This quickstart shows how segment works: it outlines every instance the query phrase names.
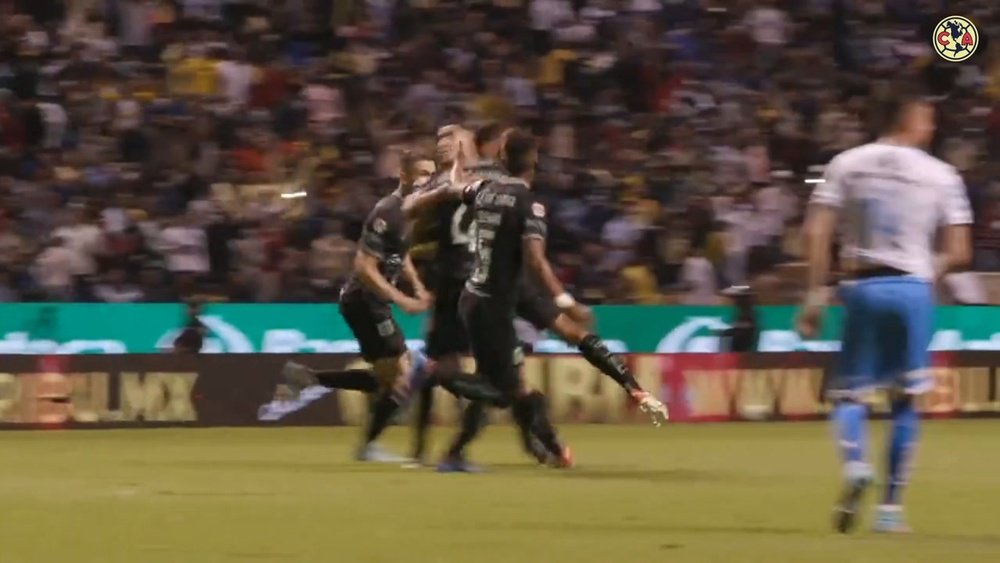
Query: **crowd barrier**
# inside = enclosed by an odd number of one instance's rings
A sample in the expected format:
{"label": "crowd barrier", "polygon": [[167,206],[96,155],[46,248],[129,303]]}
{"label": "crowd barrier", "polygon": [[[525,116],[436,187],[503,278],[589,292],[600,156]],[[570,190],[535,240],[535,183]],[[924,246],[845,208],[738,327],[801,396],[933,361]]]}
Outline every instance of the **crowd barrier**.
{"label": "crowd barrier", "polygon": [[[0,354],[133,354],[156,353],[169,349],[187,319],[181,304],[12,303],[0,305]],[[200,318],[207,331],[203,353],[264,353],[287,354],[306,353],[357,354],[357,343],[338,311],[337,304],[209,304]],[[719,351],[719,332],[729,327],[733,312],[732,307],[610,305],[593,307],[597,330],[611,350],[621,353],[713,353]],[[1000,307],[938,307],[931,350],[1000,350]],[[842,322],[839,308],[831,308],[818,339],[803,341],[794,330],[795,306],[764,306],[756,308],[760,332],[758,352],[837,351]],[[398,314],[397,318],[410,346],[421,348],[427,317]],[[557,339],[546,339],[536,344],[535,353],[564,353],[576,351]]]}
{"label": "crowd barrier", "polygon": [[[219,354],[197,356],[149,355],[0,356],[0,429],[207,426],[357,425],[367,413],[367,398],[358,392],[332,392],[322,388],[309,388],[294,402],[279,384],[279,371],[286,360],[295,359],[326,369],[362,367],[363,363],[354,355]],[[656,391],[669,406],[674,422],[817,419],[824,416],[830,407],[822,399],[823,382],[833,356],[825,353],[794,353],[786,354],[639,354],[626,357],[642,386]],[[548,393],[552,416],[556,422],[628,423],[645,421],[616,384],[575,355],[528,357],[524,373],[527,384]],[[921,411],[938,416],[1000,416],[1000,353],[990,352],[935,353],[935,389],[920,399]],[[452,424],[458,420],[461,404],[440,389],[434,417],[437,423]],[[876,396],[873,405],[876,413],[887,410],[886,402]],[[493,412],[497,422],[507,421],[507,413]]]}

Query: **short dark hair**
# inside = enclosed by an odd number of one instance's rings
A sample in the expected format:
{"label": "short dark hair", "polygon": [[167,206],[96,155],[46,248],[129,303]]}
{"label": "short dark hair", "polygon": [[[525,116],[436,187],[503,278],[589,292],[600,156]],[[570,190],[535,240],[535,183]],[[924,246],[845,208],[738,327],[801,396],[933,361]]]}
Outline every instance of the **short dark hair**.
{"label": "short dark hair", "polygon": [[900,81],[891,85],[888,94],[879,100],[874,109],[874,117],[878,124],[878,131],[883,134],[888,133],[895,129],[899,124],[906,111],[911,105],[921,103],[933,103],[925,87],[917,82],[909,81]]}
{"label": "short dark hair", "polygon": [[461,129],[461,125],[456,123],[451,123],[442,126],[437,129],[436,134],[436,138],[439,140],[448,137],[452,136],[455,132]]}
{"label": "short dark hair", "polygon": [[421,152],[419,152],[406,149],[401,151],[400,156],[400,174],[410,174],[414,172],[416,167],[420,162],[425,161],[434,162],[434,160]]}
{"label": "short dark hair", "polygon": [[529,155],[537,149],[537,145],[534,137],[528,133],[518,129],[512,129],[505,132],[503,146],[501,150],[501,157],[508,172],[516,176],[523,174],[528,171],[533,164],[529,160]]}
{"label": "short dark hair", "polygon": [[498,122],[490,122],[476,129],[474,141],[476,149],[478,150],[488,143],[499,140],[502,134],[503,130]]}
{"label": "short dark hair", "polygon": [[400,167],[401,171],[408,171],[412,169],[420,159],[412,150],[405,149],[400,152]]}

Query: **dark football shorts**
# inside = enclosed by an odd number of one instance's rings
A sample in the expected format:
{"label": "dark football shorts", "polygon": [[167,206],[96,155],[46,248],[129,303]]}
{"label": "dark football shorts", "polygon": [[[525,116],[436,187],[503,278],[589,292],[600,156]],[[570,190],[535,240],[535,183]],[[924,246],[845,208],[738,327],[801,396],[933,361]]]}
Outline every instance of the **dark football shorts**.
{"label": "dark football shorts", "polygon": [[467,291],[462,294],[460,301],[461,316],[468,330],[473,355],[475,359],[478,373],[503,393],[512,399],[516,395],[520,387],[520,367],[523,362],[523,353],[515,333],[514,324],[514,312],[511,304],[493,298],[480,296]]}
{"label": "dark football shorts", "polygon": [[432,311],[428,318],[428,323],[426,338],[426,355],[432,359],[439,359],[454,355],[468,355],[470,351],[470,344],[467,330],[461,317],[459,309],[459,303],[465,283],[464,281],[443,277],[434,289],[435,299]]}
{"label": "dark football shorts", "polygon": [[522,280],[518,286],[519,293],[515,312],[516,316],[521,318],[528,322],[540,331],[546,330],[552,327],[556,319],[561,313],[551,297],[546,296],[541,289],[532,283]]}
{"label": "dark football shorts", "polygon": [[406,352],[405,340],[400,328],[393,317],[390,305],[380,303],[358,292],[345,293],[340,300],[340,312],[358,341],[362,357],[371,364],[377,360],[397,358]]}

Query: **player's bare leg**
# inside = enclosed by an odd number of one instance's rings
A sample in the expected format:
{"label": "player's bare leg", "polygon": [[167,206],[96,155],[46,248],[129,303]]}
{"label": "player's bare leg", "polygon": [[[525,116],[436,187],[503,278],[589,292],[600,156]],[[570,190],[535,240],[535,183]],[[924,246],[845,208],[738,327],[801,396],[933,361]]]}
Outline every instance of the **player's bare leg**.
{"label": "player's bare leg", "polygon": [[607,348],[598,336],[588,331],[583,325],[564,311],[556,319],[550,328],[567,342],[577,346],[583,357],[593,366],[622,386],[643,412],[650,416],[654,425],[659,426],[669,419],[667,407],[652,394],[642,389],[623,360]]}
{"label": "player's bare leg", "polygon": [[422,356],[410,353],[405,353],[397,358],[381,360],[375,362],[373,371],[380,384],[380,389],[372,407],[371,414],[365,432],[364,441],[358,451],[357,457],[358,461],[375,461],[391,463],[406,463],[406,458],[390,454],[381,450],[375,443],[377,439],[391,423],[395,415],[408,396],[411,388],[422,384],[419,380],[424,367]]}

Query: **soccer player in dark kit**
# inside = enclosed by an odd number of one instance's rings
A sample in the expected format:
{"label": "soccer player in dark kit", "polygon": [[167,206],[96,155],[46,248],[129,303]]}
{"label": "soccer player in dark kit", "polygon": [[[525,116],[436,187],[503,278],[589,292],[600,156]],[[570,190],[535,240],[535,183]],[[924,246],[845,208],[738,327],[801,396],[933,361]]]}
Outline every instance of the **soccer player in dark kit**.
{"label": "soccer player in dark kit", "polygon": [[[425,311],[430,305],[431,297],[424,287],[409,256],[410,238],[409,226],[402,211],[402,202],[422,177],[426,180],[433,172],[434,166],[431,161],[404,154],[401,163],[399,186],[394,192],[380,200],[364,222],[353,272],[341,292],[340,312],[358,340],[362,357],[373,365],[372,373],[379,385],[364,439],[356,458],[363,461],[400,461],[376,448],[374,442],[389,424],[412,387],[418,386],[425,360],[422,355],[408,353],[402,333],[392,314],[390,305],[394,304],[409,315]],[[401,273],[414,290],[415,296],[406,295],[394,285]]]}
{"label": "soccer player in dark kit", "polygon": [[[526,389],[519,374],[524,355],[515,334],[514,321],[518,300],[518,288],[524,265],[536,274],[555,296],[565,293],[545,257],[546,222],[544,206],[533,199],[530,189],[537,159],[537,150],[534,138],[515,129],[506,133],[501,154],[501,163],[509,175],[493,180],[479,180],[463,189],[462,202],[472,208],[474,214],[472,243],[475,254],[475,265],[460,298],[459,310],[468,332],[478,374],[499,392],[490,403],[501,408],[511,407],[516,422],[525,434],[531,433],[553,456],[558,457],[566,467],[573,463],[569,449],[560,443],[548,418],[544,396]],[[445,470],[461,470],[465,467],[464,448],[476,436],[481,425],[470,427],[463,426],[463,430],[452,445],[445,460],[440,467]]]}
{"label": "soccer player in dark kit", "polygon": [[[415,223],[415,242],[421,261],[422,271],[434,296],[425,339],[427,357],[432,361],[428,382],[420,389],[416,409],[416,424],[412,457],[416,464],[422,463],[425,451],[427,430],[430,424],[434,384],[441,383],[448,389],[447,381],[462,376],[461,360],[470,355],[470,343],[458,309],[459,298],[474,263],[470,234],[472,219],[471,209],[456,198],[449,198],[428,206],[412,206],[420,194],[416,194],[404,203],[404,210]],[[461,142],[466,141],[462,150],[471,150],[470,132],[457,124],[439,128],[437,139],[439,172],[421,193],[447,189],[450,183],[451,169],[455,159],[466,160],[456,154]],[[499,139],[499,128],[495,127],[495,137]]]}

